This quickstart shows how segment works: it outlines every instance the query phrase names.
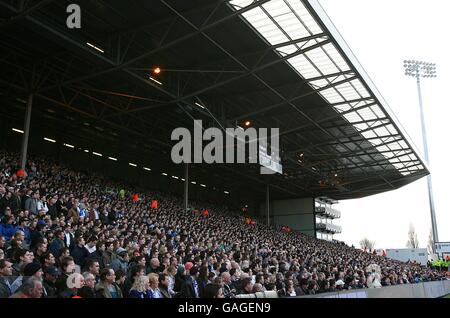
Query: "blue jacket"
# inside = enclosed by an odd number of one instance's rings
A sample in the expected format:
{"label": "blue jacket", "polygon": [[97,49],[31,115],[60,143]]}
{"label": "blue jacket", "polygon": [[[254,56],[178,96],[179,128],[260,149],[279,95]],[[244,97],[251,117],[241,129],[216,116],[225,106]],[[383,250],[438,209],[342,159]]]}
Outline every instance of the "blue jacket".
{"label": "blue jacket", "polygon": [[164,298],[161,293],[159,289],[158,289],[154,292],[150,289],[148,289],[147,292],[147,297],[145,298]]}
{"label": "blue jacket", "polygon": [[50,243],[49,250],[55,257],[59,257],[60,255],[60,251],[65,245],[63,241],[57,238]]}
{"label": "blue jacket", "polygon": [[136,290],[131,290],[129,294],[129,298],[149,298],[146,292],[139,292]]}
{"label": "blue jacket", "polygon": [[13,236],[15,232],[15,227],[11,224],[0,224],[0,234],[4,236],[6,241],[10,241]]}

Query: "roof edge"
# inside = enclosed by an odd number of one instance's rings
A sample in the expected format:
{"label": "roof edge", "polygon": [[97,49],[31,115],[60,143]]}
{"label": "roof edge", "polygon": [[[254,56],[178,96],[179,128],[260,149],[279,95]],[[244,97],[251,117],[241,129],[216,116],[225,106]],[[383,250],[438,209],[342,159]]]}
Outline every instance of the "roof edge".
{"label": "roof edge", "polygon": [[417,147],[412,140],[412,139],[401,124],[399,120],[395,115],[392,110],[360,63],[347,43],[339,32],[330,18],[321,5],[318,0],[304,0],[305,6],[311,10],[311,14],[314,14],[319,18],[315,21],[323,26],[337,45],[336,46],[337,50],[342,50],[342,54],[344,58],[348,59],[349,64],[354,67],[355,70],[361,78],[361,79],[383,108],[391,119],[392,123],[396,129],[398,129],[403,136],[405,141],[414,152],[417,157],[421,162],[425,169],[430,173],[430,169],[428,164],[424,159],[421,152],[419,152]]}

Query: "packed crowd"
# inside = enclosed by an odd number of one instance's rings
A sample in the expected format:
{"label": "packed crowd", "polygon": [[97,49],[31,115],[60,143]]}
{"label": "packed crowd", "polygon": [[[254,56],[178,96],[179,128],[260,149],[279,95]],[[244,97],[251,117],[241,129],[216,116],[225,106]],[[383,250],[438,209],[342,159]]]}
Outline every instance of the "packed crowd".
{"label": "packed crowd", "polygon": [[381,266],[381,284],[385,286],[443,279],[443,273],[415,264],[402,263],[370,254],[346,245],[323,241],[297,233],[285,233],[260,223],[246,224],[244,216],[225,207],[199,202],[190,202],[193,208],[185,212],[181,199],[171,195],[145,191],[109,181],[101,177],[72,171],[47,159],[32,158],[21,173],[17,154],[0,151],[0,298],[80,297],[85,298],[207,298],[222,297],[231,298],[237,295],[266,291],[276,291],[280,297],[300,296],[346,289],[368,288],[371,273],[366,270],[371,263]]}

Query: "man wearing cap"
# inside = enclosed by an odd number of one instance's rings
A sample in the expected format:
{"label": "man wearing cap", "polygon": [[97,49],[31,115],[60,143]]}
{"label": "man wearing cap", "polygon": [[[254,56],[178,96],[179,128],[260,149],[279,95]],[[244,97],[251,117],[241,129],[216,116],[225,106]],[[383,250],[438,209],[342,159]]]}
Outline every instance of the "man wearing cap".
{"label": "man wearing cap", "polygon": [[56,298],[57,296],[57,289],[55,284],[57,279],[61,273],[60,272],[57,268],[53,266],[49,266],[49,267],[44,268],[43,272],[44,274],[43,286],[44,288],[43,293],[43,297],[48,298]]}

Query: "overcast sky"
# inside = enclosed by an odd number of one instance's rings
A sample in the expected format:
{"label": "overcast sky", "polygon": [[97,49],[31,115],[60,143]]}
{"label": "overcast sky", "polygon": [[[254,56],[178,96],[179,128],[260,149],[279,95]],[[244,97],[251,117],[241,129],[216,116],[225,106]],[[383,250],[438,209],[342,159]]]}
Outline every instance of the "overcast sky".
{"label": "overcast sky", "polygon": [[[417,90],[415,79],[404,75],[403,60],[408,59],[422,60],[437,64],[438,79],[424,79],[422,89],[429,146],[429,151],[439,236],[441,242],[450,242],[450,211],[448,210],[449,188],[447,184],[450,178],[448,154],[450,117],[450,109],[448,93],[450,89],[450,66],[448,32],[450,28],[450,1],[440,0],[420,1],[416,0],[320,0],[323,7],[389,105],[392,110],[419,150],[423,150]],[[362,238],[366,237],[376,242],[376,248],[405,248],[410,222],[414,225],[418,233],[419,247],[426,247],[431,226],[426,177],[401,189],[383,194],[357,200],[341,201],[336,207],[344,214],[338,222],[343,228],[343,233],[335,238],[357,246]]]}

